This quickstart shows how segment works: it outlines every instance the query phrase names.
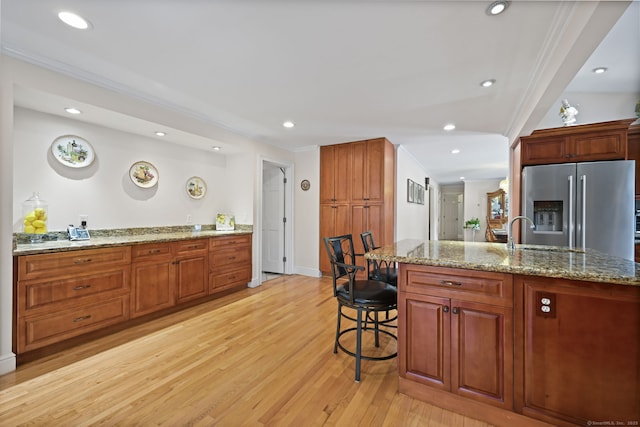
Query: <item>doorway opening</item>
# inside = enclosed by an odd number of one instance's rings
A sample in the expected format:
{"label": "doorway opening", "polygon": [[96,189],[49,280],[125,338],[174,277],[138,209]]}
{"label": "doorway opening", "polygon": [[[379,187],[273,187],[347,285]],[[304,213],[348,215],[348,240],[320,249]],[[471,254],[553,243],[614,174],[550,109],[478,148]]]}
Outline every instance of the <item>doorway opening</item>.
{"label": "doorway opening", "polygon": [[292,211],[291,190],[291,184],[292,166],[271,161],[263,160],[262,163],[260,231],[259,259],[260,269],[260,283],[274,278],[284,274],[291,274],[292,268],[292,226],[291,215]]}

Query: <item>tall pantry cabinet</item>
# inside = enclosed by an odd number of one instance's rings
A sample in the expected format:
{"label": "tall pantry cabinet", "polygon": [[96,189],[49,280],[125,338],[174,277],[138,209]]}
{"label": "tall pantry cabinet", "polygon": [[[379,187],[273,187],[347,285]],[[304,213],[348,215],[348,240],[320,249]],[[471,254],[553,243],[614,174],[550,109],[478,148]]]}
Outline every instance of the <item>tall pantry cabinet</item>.
{"label": "tall pantry cabinet", "polygon": [[[323,241],[323,237],[352,234],[357,253],[363,254],[364,250],[361,243],[360,234],[365,231],[372,231],[376,244],[380,246],[393,243],[394,239],[395,147],[385,138],[372,139],[320,147],[320,271],[326,274],[331,273],[330,265]],[[363,266],[364,260],[359,258],[358,263]]]}

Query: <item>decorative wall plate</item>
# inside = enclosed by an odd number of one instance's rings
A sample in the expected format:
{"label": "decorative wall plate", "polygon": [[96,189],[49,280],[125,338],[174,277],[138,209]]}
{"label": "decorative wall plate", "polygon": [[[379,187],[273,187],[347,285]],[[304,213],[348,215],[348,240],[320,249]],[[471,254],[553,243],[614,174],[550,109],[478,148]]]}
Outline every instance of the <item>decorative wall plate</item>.
{"label": "decorative wall plate", "polygon": [[151,163],[144,161],[140,161],[135,163],[131,166],[129,171],[129,175],[134,184],[140,187],[145,188],[150,188],[156,185],[158,181],[159,175],[157,169]]}
{"label": "decorative wall plate", "polygon": [[205,181],[201,177],[193,176],[187,180],[186,187],[187,194],[194,199],[200,199],[204,197],[207,189]]}
{"label": "decorative wall plate", "polygon": [[54,157],[62,164],[68,167],[75,168],[81,168],[89,166],[94,161],[95,155],[94,150],[90,143],[81,137],[73,135],[66,135],[58,137],[54,140],[51,146],[51,151]]}
{"label": "decorative wall plate", "polygon": [[304,191],[306,191],[310,189],[310,181],[306,179],[305,179],[301,181],[301,189]]}

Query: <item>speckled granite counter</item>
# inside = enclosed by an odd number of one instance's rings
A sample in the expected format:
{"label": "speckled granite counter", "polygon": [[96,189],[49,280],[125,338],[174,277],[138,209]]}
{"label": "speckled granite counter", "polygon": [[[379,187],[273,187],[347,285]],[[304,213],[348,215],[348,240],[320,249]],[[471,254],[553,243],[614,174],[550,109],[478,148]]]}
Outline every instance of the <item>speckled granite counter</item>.
{"label": "speckled granite counter", "polygon": [[592,250],[583,251],[571,251],[567,248],[535,245],[517,245],[515,253],[510,256],[505,244],[476,242],[401,240],[392,246],[387,246],[366,254],[367,258],[403,263],[457,268],[518,274],[640,286],[640,264]]}
{"label": "speckled granite counter", "polygon": [[200,231],[193,231],[188,227],[166,227],[117,230],[105,230],[91,231],[91,239],[82,241],[70,241],[65,237],[60,237],[56,240],[45,241],[38,243],[14,243],[13,256],[69,251],[83,249],[88,249],[148,243],[176,241],[190,239],[196,239],[237,234],[249,234],[253,232],[251,226],[243,226],[233,231],[217,231],[213,229],[204,229]]}

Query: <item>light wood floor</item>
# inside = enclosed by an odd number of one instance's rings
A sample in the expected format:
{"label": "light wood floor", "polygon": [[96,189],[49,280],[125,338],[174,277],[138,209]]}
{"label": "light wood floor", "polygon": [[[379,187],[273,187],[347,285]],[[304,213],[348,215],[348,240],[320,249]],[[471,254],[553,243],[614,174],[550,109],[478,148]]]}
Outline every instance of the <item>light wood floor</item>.
{"label": "light wood floor", "polygon": [[[354,359],[341,352],[336,355],[332,351],[337,305],[332,295],[330,280],[293,276],[282,276],[265,283],[259,288],[246,290],[116,333],[19,367],[17,371],[0,377],[0,426],[65,426],[105,425],[222,426],[488,426],[482,423],[397,393],[397,359],[382,361],[363,361],[361,383],[354,383]],[[395,340],[383,341],[386,351],[395,349]]]}

